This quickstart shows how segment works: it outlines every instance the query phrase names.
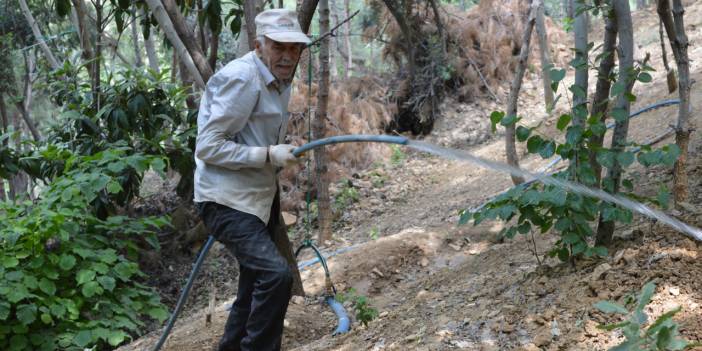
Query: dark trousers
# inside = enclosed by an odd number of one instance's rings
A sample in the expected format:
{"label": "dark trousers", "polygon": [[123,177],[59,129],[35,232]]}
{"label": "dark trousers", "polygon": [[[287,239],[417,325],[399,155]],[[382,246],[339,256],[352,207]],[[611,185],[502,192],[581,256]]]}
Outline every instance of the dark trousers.
{"label": "dark trousers", "polygon": [[282,337],[284,319],[291,295],[292,275],[287,262],[280,254],[272,239],[270,229],[258,217],[211,202],[198,204],[204,223],[211,233],[233,253],[240,265],[240,272],[237,296],[226,323],[224,334],[219,345],[219,351],[249,350],[262,351],[280,350]]}

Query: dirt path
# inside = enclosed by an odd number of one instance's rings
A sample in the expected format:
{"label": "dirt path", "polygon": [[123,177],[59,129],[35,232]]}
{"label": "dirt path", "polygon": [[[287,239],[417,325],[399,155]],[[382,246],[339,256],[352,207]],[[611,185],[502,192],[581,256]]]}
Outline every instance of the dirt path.
{"label": "dirt path", "polygon": [[[702,342],[702,265],[700,245],[667,228],[635,216],[634,223],[617,228],[618,240],[611,258],[580,261],[574,268],[551,259],[539,266],[532,252],[534,243],[525,235],[501,244],[495,235],[502,227],[497,223],[487,223],[478,227],[457,226],[458,211],[479,204],[512,185],[506,175],[409,151],[405,160],[370,171],[350,180],[360,194],[360,201],[348,207],[326,252],[356,244],[355,249],[329,259],[333,280],[340,290],[351,288],[369,297],[381,316],[365,327],[355,324],[350,334],[331,338],[336,318],[322,302],[323,274],[317,266],[302,272],[308,298],[292,301],[286,320],[284,343],[287,350],[496,350],[511,349],[534,350],[603,350],[623,340],[620,334],[598,330],[596,324],[618,321],[595,310],[591,304],[603,299],[620,300],[637,292],[646,281],[656,280],[658,288],[646,312],[655,317],[679,304],[684,310],[676,317],[684,337]],[[486,135],[485,117],[500,107],[489,101],[468,105],[451,105],[428,141],[466,149],[482,157],[503,160],[503,142]],[[228,301],[220,301],[210,324],[205,322],[205,310],[180,320],[164,350],[212,350],[222,332]],[[655,84],[637,85],[634,92],[639,97],[631,111],[674,96],[666,94],[658,41],[650,39],[649,31],[658,30],[653,11],[635,14],[635,21],[653,24],[637,32],[639,56],[647,51],[652,52]],[[676,107],[667,107],[631,121],[630,140],[645,141],[661,133],[676,117]],[[693,137],[690,152],[691,203],[697,207],[702,201],[700,137]],[[534,125],[545,117],[535,76],[531,76],[520,110],[529,116],[527,122]],[[696,4],[687,11],[691,57],[702,57],[702,47],[694,46],[702,36],[702,5]],[[640,169],[640,192],[653,194],[661,183],[671,184],[671,171],[657,168],[647,172]],[[120,350],[147,350],[157,339],[152,333]],[[535,236],[537,251],[543,256],[555,238],[548,234]],[[693,86],[693,120],[698,123],[702,91],[697,84]],[[673,212],[693,225],[702,226],[702,213]],[[522,159],[522,167],[533,171],[548,162],[534,157]],[[702,83],[702,64],[693,61],[693,79]],[[555,127],[548,120],[539,130],[544,134],[553,135]],[[382,177],[382,186],[373,183]],[[596,32],[590,38],[601,38]],[[673,143],[671,137],[662,143]]]}

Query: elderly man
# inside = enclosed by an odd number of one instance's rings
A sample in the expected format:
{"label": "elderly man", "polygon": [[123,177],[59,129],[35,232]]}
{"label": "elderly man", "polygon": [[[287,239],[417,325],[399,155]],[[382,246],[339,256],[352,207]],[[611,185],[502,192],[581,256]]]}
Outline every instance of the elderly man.
{"label": "elderly man", "polygon": [[276,176],[277,169],[296,163],[296,157],[291,153],[295,146],[284,144],[288,120],[287,106],[290,98],[290,86],[300,54],[310,40],[301,30],[294,12],[282,9],[263,11],[255,19],[257,35],[255,50],[229,63],[209,80],[202,98],[198,118],[198,132],[196,148],[195,194],[194,199],[205,224],[218,241],[222,242],[236,257],[240,266],[238,293],[227,321],[218,350],[252,350],[259,351],[280,350],[284,319],[291,294],[292,278],[291,267],[274,243],[271,222],[279,220],[278,188]]}

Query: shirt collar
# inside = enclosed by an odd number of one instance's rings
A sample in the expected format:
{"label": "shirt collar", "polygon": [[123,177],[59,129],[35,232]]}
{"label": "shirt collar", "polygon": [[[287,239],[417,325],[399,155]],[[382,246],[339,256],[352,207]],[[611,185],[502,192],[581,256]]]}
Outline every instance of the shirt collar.
{"label": "shirt collar", "polygon": [[264,79],[266,86],[268,86],[275,81],[276,81],[276,79],[272,74],[266,65],[262,62],[254,50],[253,54],[254,60],[258,69],[260,73]]}

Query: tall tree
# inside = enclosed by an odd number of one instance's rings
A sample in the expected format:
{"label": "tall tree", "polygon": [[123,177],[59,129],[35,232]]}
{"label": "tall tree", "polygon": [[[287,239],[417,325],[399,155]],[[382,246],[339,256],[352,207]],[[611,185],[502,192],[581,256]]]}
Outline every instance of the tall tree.
{"label": "tall tree", "polygon": [[658,0],[657,11],[668,36],[676,62],[679,74],[678,87],[680,102],[676,127],[676,144],[680,149],[681,153],[674,166],[674,182],[673,191],[675,202],[678,203],[686,200],[688,196],[688,182],[686,170],[688,147],[691,130],[689,120],[691,104],[690,99],[690,92],[691,88],[688,49],[689,44],[684,25],[684,9],[681,0],[672,0],[673,8],[671,13],[669,0]]}
{"label": "tall tree", "polygon": [[[512,122],[505,125],[505,141],[506,155],[508,164],[519,169],[519,160],[516,149],[515,140],[516,122],[518,106],[518,99],[529,56],[530,46],[530,42],[533,30],[535,24],[537,8],[540,6],[541,0],[533,0],[530,6],[524,27],[524,31],[517,66],[510,88],[506,115],[505,119]],[[512,180],[515,185],[520,184],[524,182],[524,178],[516,175],[511,175]]]}
{"label": "tall tree", "polygon": [[[613,111],[618,110],[624,118],[617,119],[611,141],[612,149],[616,154],[623,151],[627,143],[630,107],[630,102],[627,96],[631,93],[636,77],[632,75],[633,69],[634,37],[630,6],[628,0],[613,0],[613,8],[616,19],[618,36],[619,36],[618,51],[619,62],[617,84],[625,87],[623,92],[618,95]],[[601,213],[596,236],[596,245],[607,245],[611,243],[615,222],[605,220]],[[615,193],[619,190],[622,173],[622,168],[616,156],[612,167],[608,169],[607,184],[604,188],[610,192]]]}
{"label": "tall tree", "polygon": [[205,87],[205,83],[206,81],[196,65],[195,64],[186,47],[173,25],[169,16],[160,0],[146,0],[147,3],[162,30],[174,48],[174,52],[177,53],[179,60],[192,76],[197,86],[201,89]]}
{"label": "tall tree", "polygon": [[76,14],[76,20],[78,23],[78,28],[81,51],[81,56],[86,64],[86,66],[91,82],[94,81],[94,75],[95,71],[93,59],[94,58],[93,43],[91,37],[91,32],[88,28],[88,10],[83,0],[72,0],[73,6],[73,10]]}
{"label": "tall tree", "polygon": [[[614,66],[617,35],[617,28],[616,17],[611,9],[605,16],[605,28],[601,58],[598,66],[596,88],[591,106],[590,115],[595,116],[600,122],[604,124],[608,116],[609,98],[611,83],[610,76]],[[590,165],[596,178],[596,183],[599,187],[602,173],[602,167],[597,160],[597,150],[602,147],[604,139],[604,133],[600,134],[594,134],[589,138],[590,148],[588,156]]]}
{"label": "tall tree", "polygon": [[[314,150],[315,170],[317,189],[317,198],[319,222],[320,229],[318,241],[321,245],[331,238],[331,228],[333,218],[331,208],[329,190],[329,183],[327,175],[327,156],[325,148],[319,148]],[[325,122],[327,117],[330,76],[329,68],[330,36],[321,41],[320,46],[319,58],[320,64],[320,77],[317,96],[318,102],[317,110],[314,117],[313,130],[313,135],[314,139],[319,139],[324,137],[326,130]],[[321,33],[327,33],[330,28],[328,0],[319,0],[319,21]]]}
{"label": "tall tree", "polygon": [[[193,77],[197,80],[200,79],[206,83],[213,74],[213,69],[209,65],[208,61],[203,52],[196,39],[192,29],[187,24],[175,0],[161,0],[175,31],[187,50],[199,73],[199,77]],[[150,3],[153,1],[147,1]]]}
{"label": "tall tree", "polygon": [[263,8],[263,4],[261,0],[244,0],[244,18],[246,23],[245,27],[247,36],[246,37],[248,41],[248,50],[254,50],[254,43],[256,36],[255,17],[261,12]]}
{"label": "tall tree", "polygon": [[132,8],[131,18],[132,16],[131,30],[134,53],[134,64],[136,67],[140,67],[143,65],[142,60],[142,54],[139,41],[139,34],[138,24],[136,16],[136,10]]}
{"label": "tall tree", "polygon": [[[351,21],[347,21],[345,24],[345,40],[344,40],[346,56],[345,59],[345,78],[349,78],[351,74],[353,67],[353,57],[351,43]],[[344,0],[344,8],[345,18],[348,18],[350,15],[350,0]]]}
{"label": "tall tree", "polygon": [[552,65],[548,43],[548,36],[545,24],[545,5],[542,3],[537,10],[535,22],[535,26],[539,45],[540,56],[544,97],[544,101],[547,111],[549,111],[553,108],[554,100],[554,95],[551,87],[550,70]]}
{"label": "tall tree", "polygon": [[24,16],[28,23],[31,28],[35,38],[45,57],[49,63],[52,69],[57,69],[59,66],[58,62],[54,56],[52,52],[46,43],[44,37],[35,20],[27,4],[26,0],[18,0],[22,11]]}
{"label": "tall tree", "polygon": [[22,99],[16,102],[16,106],[31,134],[35,141],[41,141],[41,136],[33,119],[30,114],[32,105],[33,93],[33,84],[35,80],[35,59],[33,53],[29,52],[23,51],[23,55],[25,63],[25,69],[23,91]]}
{"label": "tall tree", "polygon": [[583,125],[587,115],[587,105],[588,79],[589,75],[588,68],[588,12],[585,8],[585,4],[580,1],[575,1],[574,37],[575,51],[575,57],[573,63],[575,67],[575,80],[573,90],[573,121],[574,125]]}
{"label": "tall tree", "polygon": [[[156,33],[152,33],[152,30],[142,30],[144,46],[146,51],[149,65],[150,68],[157,73],[160,73],[160,68],[157,51],[154,42],[153,38]],[[146,16],[143,9],[139,8],[139,14],[141,18]]]}

